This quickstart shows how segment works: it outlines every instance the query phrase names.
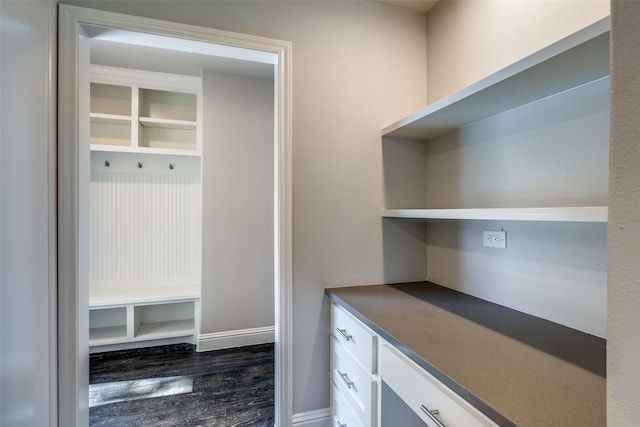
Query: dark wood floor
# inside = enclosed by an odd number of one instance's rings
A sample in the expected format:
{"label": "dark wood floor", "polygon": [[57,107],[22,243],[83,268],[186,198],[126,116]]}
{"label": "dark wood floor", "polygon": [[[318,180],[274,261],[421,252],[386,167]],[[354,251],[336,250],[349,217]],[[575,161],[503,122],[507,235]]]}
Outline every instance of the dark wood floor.
{"label": "dark wood floor", "polygon": [[92,354],[90,358],[90,427],[137,426],[247,426],[272,427],[274,423],[274,344],[266,344],[208,352],[197,353],[191,344],[179,344],[167,346]]}

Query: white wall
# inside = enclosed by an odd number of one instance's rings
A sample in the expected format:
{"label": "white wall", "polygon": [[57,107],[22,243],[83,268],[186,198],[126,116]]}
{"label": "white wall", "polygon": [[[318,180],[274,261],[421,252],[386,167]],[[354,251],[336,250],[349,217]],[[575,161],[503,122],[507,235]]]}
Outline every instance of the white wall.
{"label": "white wall", "polygon": [[74,4],[143,16],[292,41],[293,45],[293,274],[293,413],[301,413],[329,407],[328,304],[323,295],[325,286],[378,283],[389,277],[401,278],[406,274],[398,267],[403,259],[402,250],[396,250],[398,263],[385,265],[380,214],[382,206],[382,172],[380,128],[424,106],[426,102],[426,24],[424,16],[383,5],[360,1],[335,2],[317,1],[291,2],[266,1],[174,2],[110,2],[88,1]]}
{"label": "white wall", "polygon": [[609,14],[609,0],[457,0],[446,0],[437,4],[428,14],[428,97],[430,103],[461,89],[563,38]]}
{"label": "white wall", "polygon": [[638,213],[640,209],[640,146],[638,142],[640,134],[640,76],[638,72],[640,64],[640,2],[614,0],[612,4],[612,110],[611,133],[608,245],[609,262],[607,376],[608,426],[627,426],[636,424],[640,416],[640,406],[637,399],[640,380],[640,367],[638,363],[640,351],[640,265],[637,258],[640,251],[640,225]]}
{"label": "white wall", "polygon": [[55,170],[49,167],[55,164],[55,4],[47,1],[5,1],[0,1],[0,77],[1,106],[0,187],[0,326],[0,425],[15,427],[49,426],[50,417],[55,421],[56,395],[48,392],[56,387],[55,250]]}
{"label": "white wall", "polygon": [[205,71],[203,75],[203,231],[202,296],[201,301],[202,313],[201,334],[274,326],[274,295],[273,270],[274,240],[273,230],[274,116],[274,80]]}

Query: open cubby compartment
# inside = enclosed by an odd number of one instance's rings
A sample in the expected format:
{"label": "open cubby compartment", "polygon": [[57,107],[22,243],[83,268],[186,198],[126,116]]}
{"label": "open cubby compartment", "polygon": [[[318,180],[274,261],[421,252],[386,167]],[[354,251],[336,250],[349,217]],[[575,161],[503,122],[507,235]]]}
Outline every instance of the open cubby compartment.
{"label": "open cubby compartment", "polygon": [[174,337],[189,336],[195,334],[195,307],[196,301],[181,301],[177,302],[170,302],[134,306],[134,340],[145,340]]}
{"label": "open cubby compartment", "polygon": [[90,140],[91,145],[102,145],[123,147],[127,147],[131,146],[132,139],[131,126],[131,121],[104,117],[91,117]]}
{"label": "open cubby compartment", "polygon": [[140,88],[139,95],[139,118],[163,119],[195,122],[197,119],[197,95],[193,93],[188,93],[165,90]]}
{"label": "open cubby compartment", "polygon": [[121,342],[128,339],[127,328],[127,306],[116,307],[94,308],[89,311],[89,337],[91,345],[97,345]]}
{"label": "open cubby compartment", "polygon": [[90,86],[90,109],[91,113],[100,114],[105,114],[121,116],[131,116],[132,112],[132,88],[127,86],[99,83],[93,82]]}
{"label": "open cubby compartment", "polygon": [[195,125],[190,128],[185,126],[175,125],[171,126],[158,123],[145,122],[141,120],[138,132],[139,136],[138,145],[145,148],[168,149],[173,149],[189,151],[197,151],[197,133]]}

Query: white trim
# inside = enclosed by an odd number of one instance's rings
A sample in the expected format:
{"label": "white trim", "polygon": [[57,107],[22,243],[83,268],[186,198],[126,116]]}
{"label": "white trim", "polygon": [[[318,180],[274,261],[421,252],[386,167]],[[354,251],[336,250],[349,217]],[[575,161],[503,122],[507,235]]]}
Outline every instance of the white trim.
{"label": "white trim", "polygon": [[331,408],[324,408],[322,409],[294,414],[292,418],[292,427],[329,427],[331,424]]}
{"label": "white trim", "polygon": [[83,293],[78,269],[83,268],[79,262],[79,225],[86,220],[81,217],[82,184],[79,178],[79,160],[84,154],[79,145],[78,95],[79,37],[83,24],[135,31],[267,52],[277,56],[274,77],[278,104],[276,109],[275,164],[275,212],[274,220],[275,246],[274,267],[275,299],[276,407],[275,422],[280,427],[290,427],[292,414],[292,328],[291,323],[292,303],[292,189],[291,56],[292,46],[290,42],[114,13],[68,5],[59,5],[59,155],[58,159],[59,183],[58,211],[59,223],[59,276],[59,297],[58,301],[59,325],[59,395],[66,398],[59,400],[59,424],[70,427],[86,425],[88,409],[84,404],[88,395],[88,367],[83,365],[88,358],[88,331],[77,326],[86,324],[77,320],[88,316],[88,291]]}
{"label": "white trim", "polygon": [[275,341],[275,327],[271,326],[267,327],[262,327],[239,330],[226,331],[206,334],[200,334],[197,339],[197,346],[196,350],[199,352],[216,350],[237,347],[267,343],[271,343]]}

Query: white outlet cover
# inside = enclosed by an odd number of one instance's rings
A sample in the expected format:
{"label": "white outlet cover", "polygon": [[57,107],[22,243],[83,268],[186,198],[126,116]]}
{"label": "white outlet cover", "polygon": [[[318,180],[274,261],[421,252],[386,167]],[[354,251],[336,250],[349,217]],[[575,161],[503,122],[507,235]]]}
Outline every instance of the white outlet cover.
{"label": "white outlet cover", "polygon": [[506,249],[506,231],[488,231],[484,230],[483,233],[483,246],[486,247]]}

